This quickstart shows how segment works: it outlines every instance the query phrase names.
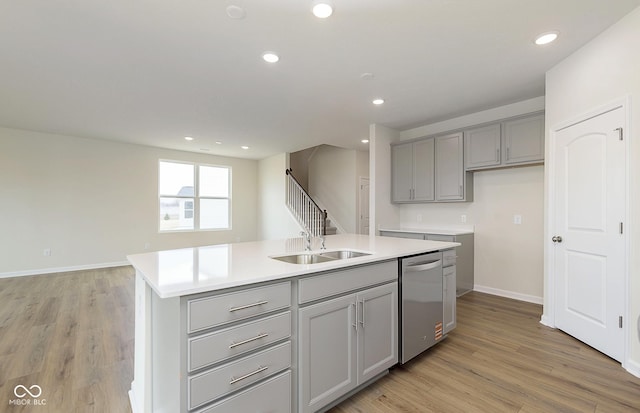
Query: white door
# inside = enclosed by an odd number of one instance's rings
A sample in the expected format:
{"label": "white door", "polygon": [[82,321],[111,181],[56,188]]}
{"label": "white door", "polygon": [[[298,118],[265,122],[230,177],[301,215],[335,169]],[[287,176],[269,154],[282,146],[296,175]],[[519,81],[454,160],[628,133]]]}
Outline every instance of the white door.
{"label": "white door", "polygon": [[555,323],[557,327],[580,340],[615,359],[621,361],[624,355],[624,330],[619,326],[620,318],[624,313],[625,247],[624,222],[626,205],[625,194],[625,143],[620,138],[620,129],[625,123],[624,108],[618,108],[563,129],[555,133],[554,152],[554,183],[553,240],[546,240],[554,243],[555,307]]}
{"label": "white door", "polygon": [[369,235],[369,201],[370,183],[369,178],[360,177],[359,194],[359,233],[365,235]]}

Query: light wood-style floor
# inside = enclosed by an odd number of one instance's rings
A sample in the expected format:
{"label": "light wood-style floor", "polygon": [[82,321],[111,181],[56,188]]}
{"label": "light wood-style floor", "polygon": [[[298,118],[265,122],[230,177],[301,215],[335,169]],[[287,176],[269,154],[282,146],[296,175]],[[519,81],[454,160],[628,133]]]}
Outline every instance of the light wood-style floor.
{"label": "light wood-style floor", "polygon": [[[458,326],[447,339],[410,363],[394,368],[390,374],[333,409],[330,413],[451,412],[518,412],[522,413],[585,412],[640,412],[640,380],[626,372],[619,364],[569,336],[540,325],[541,306],[473,292],[458,299]],[[0,412],[75,412],[130,413],[127,391],[133,378],[134,274],[131,266],[111,269],[4,279],[0,279]],[[41,399],[46,399],[46,406],[9,406],[15,386],[21,384],[27,387],[37,383],[42,389]]]}

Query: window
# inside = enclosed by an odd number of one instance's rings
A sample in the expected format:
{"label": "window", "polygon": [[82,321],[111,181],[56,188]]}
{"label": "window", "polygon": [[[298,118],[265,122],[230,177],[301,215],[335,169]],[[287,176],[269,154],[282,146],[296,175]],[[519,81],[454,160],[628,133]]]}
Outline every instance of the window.
{"label": "window", "polygon": [[159,161],[159,204],[160,218],[159,227],[161,231],[207,230],[230,229],[230,191],[231,167],[199,165],[169,161]]}

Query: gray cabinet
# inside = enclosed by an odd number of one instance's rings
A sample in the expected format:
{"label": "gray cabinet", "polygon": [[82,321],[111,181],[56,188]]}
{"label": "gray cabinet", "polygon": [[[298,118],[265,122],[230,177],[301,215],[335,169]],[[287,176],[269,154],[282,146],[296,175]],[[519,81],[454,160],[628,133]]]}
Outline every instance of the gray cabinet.
{"label": "gray cabinet", "polygon": [[544,161],[544,114],[535,114],[502,121],[502,122],[466,130],[464,134],[465,146],[465,170],[473,170],[490,169],[540,163]]}
{"label": "gray cabinet", "polygon": [[501,161],[501,125],[498,123],[492,125],[471,129],[464,132],[464,142],[465,164],[466,169],[471,169],[493,167],[500,165]]}
{"label": "gray cabinet", "polygon": [[298,371],[300,389],[299,412],[314,412],[319,410],[378,375],[397,363],[397,326],[398,314],[397,281],[313,304],[299,310]]}
{"label": "gray cabinet", "polygon": [[465,173],[464,166],[463,140],[461,133],[451,135],[425,138],[412,142],[392,145],[391,149],[392,165],[391,200],[395,203],[444,202],[471,201],[473,196],[473,175]]}
{"label": "gray cabinet", "polygon": [[463,136],[462,133],[451,134],[451,135],[435,137],[435,195],[437,201],[468,201],[472,200],[472,195],[473,185],[467,179],[471,179],[471,175],[467,177],[464,167]]}
{"label": "gray cabinet", "polygon": [[505,148],[505,153],[503,159],[504,165],[512,165],[544,161],[544,115],[537,115],[535,116],[507,121],[503,123],[503,141]]}
{"label": "gray cabinet", "polygon": [[430,201],[434,200],[434,142],[432,138],[415,142],[392,146],[391,150],[392,156],[392,202],[415,202]]}

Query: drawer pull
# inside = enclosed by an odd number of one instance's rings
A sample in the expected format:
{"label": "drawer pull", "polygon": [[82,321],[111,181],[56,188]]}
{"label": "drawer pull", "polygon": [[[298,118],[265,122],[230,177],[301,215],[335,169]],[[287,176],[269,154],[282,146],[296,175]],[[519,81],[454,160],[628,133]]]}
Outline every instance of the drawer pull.
{"label": "drawer pull", "polygon": [[246,344],[269,336],[268,335],[267,333],[262,333],[252,338],[247,339],[236,343],[231,343],[233,344],[229,345],[229,349],[232,349],[238,346]]}
{"label": "drawer pull", "polygon": [[268,366],[260,366],[259,368],[252,372],[237,378],[232,378],[230,382],[228,383],[231,385],[248,378],[252,376],[260,373],[268,369]]}
{"label": "drawer pull", "polygon": [[265,301],[261,301],[243,306],[233,307],[229,309],[229,312],[233,312],[258,306],[263,305],[268,303],[268,301],[264,300]]}

